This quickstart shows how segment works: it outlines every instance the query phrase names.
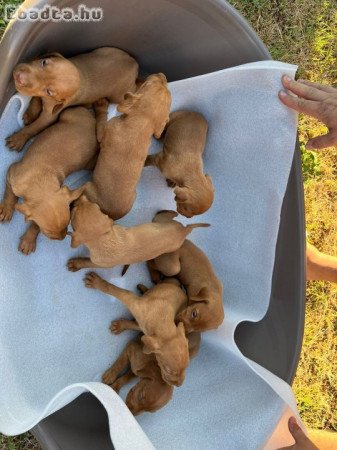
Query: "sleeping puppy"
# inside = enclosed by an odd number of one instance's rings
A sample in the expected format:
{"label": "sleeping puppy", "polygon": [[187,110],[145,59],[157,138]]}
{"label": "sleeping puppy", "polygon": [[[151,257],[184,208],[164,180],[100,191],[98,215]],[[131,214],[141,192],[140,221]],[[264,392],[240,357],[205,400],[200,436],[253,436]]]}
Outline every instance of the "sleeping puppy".
{"label": "sleeping puppy", "polygon": [[7,146],[13,150],[21,150],[28,140],[56,121],[60,112],[68,106],[91,104],[103,97],[107,97],[112,103],[119,103],[128,91],[132,92],[136,91],[136,80],[138,72],[138,63],[124,51],[111,47],[103,47],[90,52],[67,59],[58,53],[54,53],[35,59],[30,62],[18,65],[14,70],[13,75],[17,91],[21,94],[34,97],[24,116],[25,128],[7,138]]}
{"label": "sleeping puppy", "polygon": [[87,184],[85,192],[89,200],[98,204],[102,210],[115,220],[121,218],[129,212],[136,198],[136,188],[139,181],[151,141],[152,136],[160,137],[168,120],[171,101],[171,96],[167,86],[166,76],[160,73],[149,76],[135,94],[129,93],[125,95],[125,99],[118,105],[118,110],[123,115],[113,118],[107,122],[108,101],[103,99],[96,104],[97,134],[101,149],[100,154],[93,175],[93,181]]}
{"label": "sleeping puppy", "polygon": [[[40,230],[51,239],[61,239],[65,237],[70,219],[70,210],[69,205],[81,195],[83,187],[70,192],[67,186],[62,186],[64,180],[70,173],[87,168],[92,168],[97,155],[98,147],[95,131],[95,118],[90,111],[82,107],[74,107],[66,110],[61,113],[59,122],[42,132],[34,141],[21,161],[11,165],[7,173],[7,178],[5,194],[0,206],[0,222],[10,221],[15,209],[24,214],[26,221],[33,221],[26,234],[22,236],[19,248],[23,253],[28,254],[35,250],[37,236]],[[17,203],[18,197],[23,197],[23,203]]]}
{"label": "sleeping puppy", "polygon": [[97,289],[120,300],[129,310],[136,320],[128,322],[128,329],[141,330],[145,335],[141,338],[144,353],[149,355],[153,353],[160,368],[163,381],[170,385],[181,386],[185,378],[185,370],[189,364],[188,344],[183,323],[175,324],[175,318],[178,312],[186,305],[187,299],[186,294],[182,289],[178,280],[173,278],[165,279],[150,290],[143,285],[138,285],[138,289],[143,293],[143,297],[139,297],[130,291],[120,288],[105,281],[92,271],[85,276],[85,287]]}
{"label": "sleeping puppy", "polygon": [[210,226],[206,224],[193,224],[185,226],[173,220],[178,214],[173,211],[163,211],[158,213],[152,222],[128,228],[115,224],[113,220],[102,212],[97,204],[89,201],[83,194],[72,210],[71,219],[73,230],[71,243],[72,249],[84,244],[89,250],[91,258],[76,258],[68,260],[68,269],[74,272],[84,268],[103,267],[107,268],[122,265],[137,263],[152,259],[164,253],[174,251],[180,247],[188,234],[195,228]]}
{"label": "sleeping puppy", "polygon": [[[174,387],[163,381],[160,370],[154,354],[144,354],[144,345],[140,338],[135,341],[130,341],[120,356],[116,361],[104,374],[102,378],[103,382],[109,385],[118,393],[122,386],[126,384],[132,379],[136,377],[141,378],[138,382],[128,393],[126,400],[126,404],[134,416],[146,412],[155,412],[164,406],[171,400]],[[187,336],[188,340],[189,356],[191,360],[199,351],[201,337],[199,333],[193,333]],[[122,372],[123,376],[119,376]]]}
{"label": "sleeping puppy", "polygon": [[203,166],[202,155],[205,147],[208,124],[202,115],[195,112],[185,111],[178,111],[170,114],[170,119],[165,133],[163,150],[159,153],[147,157],[145,166],[157,166],[167,180],[170,187],[174,187],[175,198],[177,205],[177,211],[182,215],[189,218],[206,212],[211,206],[214,198],[214,188],[210,176],[203,173]]}
{"label": "sleeping puppy", "polygon": [[215,329],[220,326],[224,319],[223,294],[223,285],[216,275],[210,262],[204,253],[195,245],[190,240],[186,240],[181,248],[172,253],[162,255],[153,260],[149,261],[148,265],[152,281],[156,283],[160,281],[160,274],[170,277],[175,276],[186,289],[188,300],[188,306],[176,316],[176,322],[183,322],[187,333],[198,331],[199,332]]}

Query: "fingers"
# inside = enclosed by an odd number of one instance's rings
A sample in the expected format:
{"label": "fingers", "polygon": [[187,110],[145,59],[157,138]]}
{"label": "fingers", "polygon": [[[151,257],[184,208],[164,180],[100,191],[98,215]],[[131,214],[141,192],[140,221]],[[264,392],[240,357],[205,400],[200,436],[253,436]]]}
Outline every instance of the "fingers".
{"label": "fingers", "polygon": [[290,417],[289,421],[288,422],[288,427],[290,432],[296,443],[297,444],[302,444],[302,445],[308,442],[309,440],[303,431],[297,423],[295,417]]}
{"label": "fingers", "polygon": [[315,118],[320,119],[321,113],[321,109],[320,102],[318,102],[301,98],[295,97],[292,95],[288,94],[284,91],[279,91],[279,97],[282,103],[294,110],[307,114]]}
{"label": "fingers", "polygon": [[322,101],[329,97],[329,94],[322,90],[315,87],[311,85],[293,80],[289,76],[283,75],[282,80],[283,86],[290,91],[299,96],[308,100]]}
{"label": "fingers", "polygon": [[305,80],[299,79],[298,82],[299,83],[306,85],[310,87],[314,87],[322,91],[323,92],[330,94],[335,94],[337,97],[337,88],[331,87],[333,86],[323,85],[319,83],[312,82]]}
{"label": "fingers", "polygon": [[321,149],[334,146],[337,146],[337,132],[329,132],[328,134],[321,136],[316,137],[311,139],[307,142],[306,147],[308,149]]}

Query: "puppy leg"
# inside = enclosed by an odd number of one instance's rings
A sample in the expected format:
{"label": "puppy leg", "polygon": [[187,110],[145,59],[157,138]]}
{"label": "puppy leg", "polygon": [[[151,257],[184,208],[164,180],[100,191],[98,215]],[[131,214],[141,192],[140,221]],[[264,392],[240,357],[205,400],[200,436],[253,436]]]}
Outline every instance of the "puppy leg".
{"label": "puppy leg", "polygon": [[147,261],[147,266],[151,280],[154,284],[158,284],[161,280],[161,274],[159,270],[156,270],[158,269],[154,267],[154,263],[150,261]]}
{"label": "puppy leg", "polygon": [[96,117],[96,134],[98,142],[101,142],[103,138],[104,132],[105,127],[107,123],[107,118],[109,103],[107,99],[106,98],[102,98],[94,104],[94,108]]}
{"label": "puppy leg", "polygon": [[201,341],[201,333],[197,332],[192,332],[187,335],[189,352],[190,359],[194,358],[197,354],[199,350]]}
{"label": "puppy leg", "polygon": [[33,252],[35,252],[36,246],[36,241],[38,236],[40,232],[40,228],[38,226],[35,222],[31,222],[30,226],[28,228],[24,234],[25,235],[21,236],[19,245],[18,250],[23,253],[23,254],[28,255]]}
{"label": "puppy leg", "polygon": [[40,97],[33,97],[30,102],[28,107],[23,116],[23,121],[26,126],[37,120],[37,119],[41,113],[42,109],[42,101]]}
{"label": "puppy leg", "polygon": [[163,151],[152,155],[148,155],[145,161],[144,167],[151,166],[155,166],[159,168],[160,168],[160,163],[162,159],[163,155]]}
{"label": "puppy leg", "polygon": [[67,266],[68,270],[72,272],[75,272],[84,268],[99,268],[101,267],[93,263],[90,259],[91,258],[73,258],[69,260],[68,259]]}
{"label": "puppy leg", "polygon": [[109,369],[105,371],[102,377],[102,381],[106,384],[110,385],[114,383],[118,377],[119,374],[128,366],[129,362],[128,349],[128,345],[123,351],[119,357],[115,362]]}
{"label": "puppy leg", "polygon": [[58,114],[54,114],[42,108],[42,111],[38,118],[34,122],[29,125],[25,126],[24,128],[8,137],[6,140],[7,147],[11,150],[21,151],[24,146],[28,140],[42,131],[57,121]]}
{"label": "puppy leg", "polygon": [[126,369],[130,362],[130,359],[135,351],[138,350],[139,346],[135,341],[130,341],[124,349],[120,356],[110,368],[103,374],[102,379],[103,382],[109,385],[111,385],[117,380],[118,376],[122,371]]}
{"label": "puppy leg", "polygon": [[110,326],[110,331],[114,334],[119,334],[126,330],[132,330],[141,331],[141,330],[136,320],[119,319],[119,320],[112,321],[111,325]]}
{"label": "puppy leg", "polygon": [[6,222],[11,220],[14,212],[15,207],[14,209],[16,202],[17,204],[17,199],[8,180],[7,178],[6,185],[4,196],[2,201],[0,204],[0,222]]}
{"label": "puppy leg", "polygon": [[142,294],[146,293],[149,289],[148,287],[147,287],[143,284],[139,284],[138,283],[137,288],[140,292]]}
{"label": "puppy leg", "polygon": [[179,251],[175,251],[177,252],[167,253],[162,255],[156,258],[156,269],[166,277],[171,277],[175,276],[179,274],[181,270],[180,257]]}
{"label": "puppy leg", "polygon": [[103,292],[116,298],[126,305],[131,312],[132,313],[136,303],[138,303],[139,297],[138,297],[130,291],[120,288],[114,285],[109,283],[93,272],[89,272],[84,278],[85,286],[89,288],[97,289]]}
{"label": "puppy leg", "polygon": [[122,386],[126,384],[134,378],[137,376],[129,369],[124,375],[116,380],[111,386],[114,391],[118,394]]}

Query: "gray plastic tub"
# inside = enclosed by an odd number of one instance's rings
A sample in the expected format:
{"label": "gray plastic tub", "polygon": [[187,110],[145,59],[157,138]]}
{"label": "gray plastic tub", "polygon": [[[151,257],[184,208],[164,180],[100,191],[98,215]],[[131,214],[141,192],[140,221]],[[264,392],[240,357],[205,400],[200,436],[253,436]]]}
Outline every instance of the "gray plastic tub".
{"label": "gray plastic tub", "polygon": [[[51,51],[58,51],[68,56],[103,46],[116,46],[130,52],[138,61],[145,72],[164,72],[171,81],[214,71],[250,62],[271,58],[263,43],[240,15],[224,0],[86,0],[87,7],[103,7],[104,19],[100,23],[30,22],[14,22],[7,31],[0,45],[0,113],[15,90],[11,77],[12,70],[17,63],[34,56]],[[305,292],[305,246],[303,190],[300,157],[296,148],[291,172],[283,205],[277,246],[270,306],[265,318],[257,323],[241,323],[236,332],[236,341],[244,354],[288,382],[292,382],[297,367],[303,335]],[[105,411],[96,399],[89,395],[83,395],[61,410],[44,420],[32,430],[44,449],[81,450],[103,450],[112,448]],[[76,7],[82,2],[72,1],[26,1],[28,5],[41,6],[45,4]]]}

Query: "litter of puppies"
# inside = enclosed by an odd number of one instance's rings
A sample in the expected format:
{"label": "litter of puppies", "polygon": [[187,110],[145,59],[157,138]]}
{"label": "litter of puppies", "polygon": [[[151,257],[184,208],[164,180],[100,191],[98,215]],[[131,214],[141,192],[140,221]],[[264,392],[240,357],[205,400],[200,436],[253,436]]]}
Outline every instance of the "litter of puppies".
{"label": "litter of puppies", "polygon": [[[102,48],[68,59],[57,53],[46,55],[16,66],[13,75],[18,93],[33,96],[24,117],[25,127],[7,139],[8,149],[20,151],[29,139],[36,136],[21,161],[13,164],[8,169],[4,196],[0,205],[0,222],[10,221],[16,209],[31,223],[20,241],[19,250],[27,255],[36,250],[36,238],[41,231],[47,238],[60,240],[71,234],[72,248],[85,245],[91,257],[70,259],[67,264],[69,272],[87,268],[107,268],[146,262],[153,286],[138,285],[141,297],[107,282],[93,272],[86,273],[84,281],[86,287],[99,290],[120,300],[135,318],[115,320],[111,325],[111,331],[115,336],[127,329],[143,333],[134,341],[130,341],[118,359],[103,375],[102,380],[117,391],[136,376],[141,380],[128,392],[126,403],[132,413],[153,412],[167,404],[172,397],[174,386],[179,387],[184,383],[190,359],[198,353],[202,332],[219,327],[224,320],[223,287],[206,255],[187,238],[194,228],[210,226],[202,221],[184,226],[174,219],[179,213],[188,218],[205,213],[213,204],[214,189],[210,175],[204,174],[202,157],[207,139],[208,123],[201,114],[191,111],[170,112],[171,98],[165,74],[151,74],[143,81],[138,79],[138,64],[130,55],[116,48]],[[177,211],[159,210],[151,222],[127,228],[116,222],[132,209],[142,170],[151,165],[157,167],[174,191]],[[62,184],[68,175],[82,169],[92,170],[92,181],[72,191]],[[163,140],[163,150],[155,155],[148,155],[152,137]],[[121,115],[107,120],[109,102],[116,103]],[[70,222],[73,232],[67,231]]]}

